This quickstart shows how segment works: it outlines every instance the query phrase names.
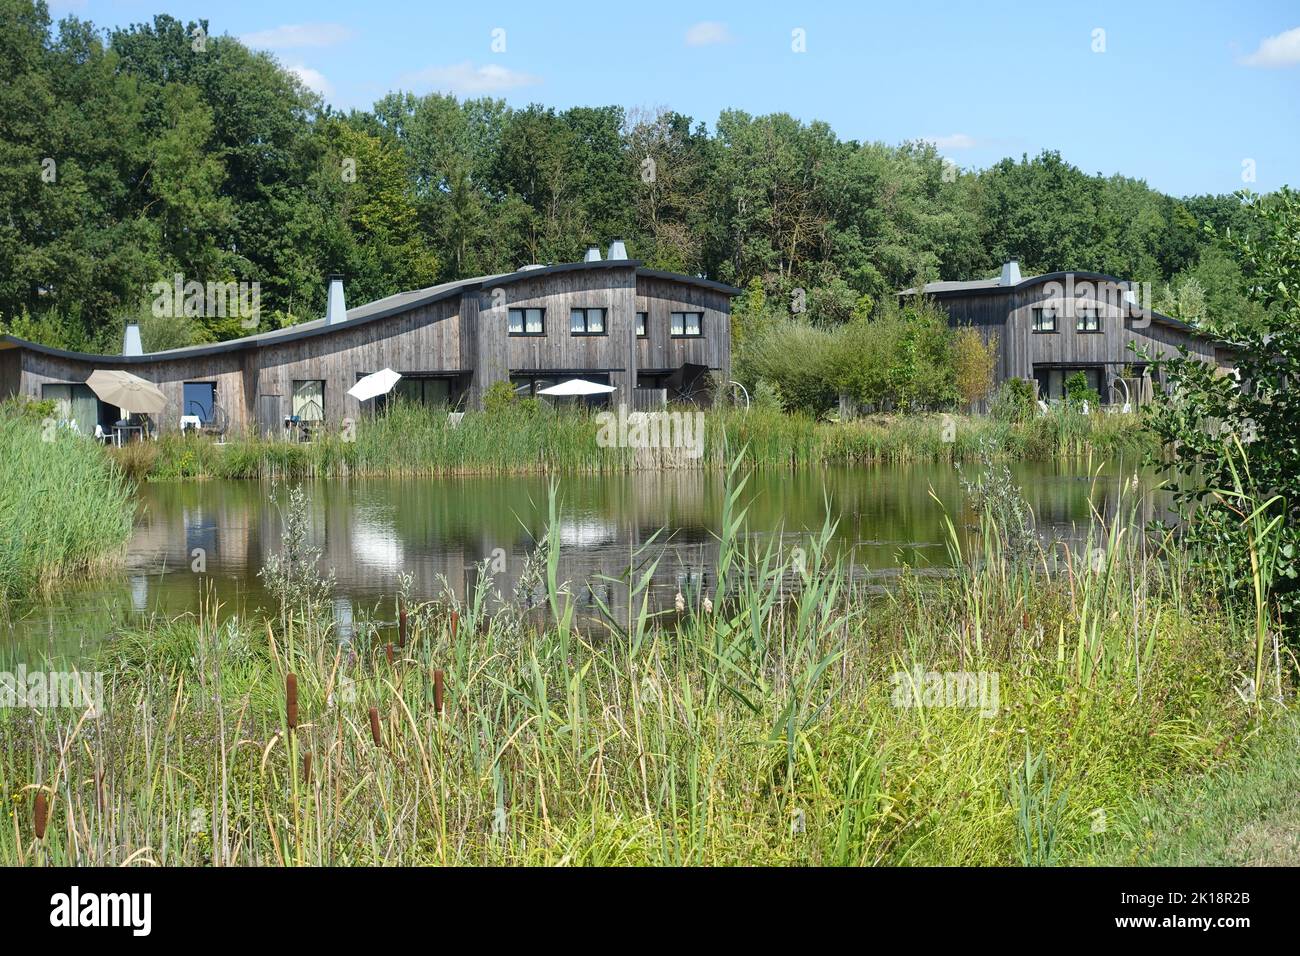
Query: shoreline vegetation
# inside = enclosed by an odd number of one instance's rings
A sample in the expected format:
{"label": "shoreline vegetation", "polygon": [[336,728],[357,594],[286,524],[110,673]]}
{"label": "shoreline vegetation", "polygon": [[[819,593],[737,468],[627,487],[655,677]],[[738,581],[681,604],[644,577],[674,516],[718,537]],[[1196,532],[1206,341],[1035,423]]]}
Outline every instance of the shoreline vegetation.
{"label": "shoreline vegetation", "polygon": [[395,594],[407,626],[359,621],[352,641],[340,644],[329,613],[330,595],[290,493],[284,559],[265,574],[282,605],[263,619],[220,619],[212,594],[198,613],[152,623],[110,641],[88,668],[105,672],[105,699],[95,720],[11,709],[0,713],[0,771],[15,820],[0,831],[0,865],[746,864],[1045,865],[1129,858],[1128,810],[1144,795],[1227,763],[1282,707],[1236,691],[1254,656],[1253,614],[1175,536],[1131,534],[1132,501],[1094,523],[1086,547],[1073,555],[1027,535],[1012,490],[994,477],[980,483],[980,545],[964,553],[954,527],[949,541],[959,572],[947,579],[905,579],[888,595],[857,588],[831,550],[832,524],[809,536],[799,558],[747,536],[741,467],[729,468],[715,583],[664,614],[651,612],[645,590],[653,555],[637,552],[623,581],[629,611],[590,623],[578,617],[572,589],[558,577],[562,491],[552,486],[548,533],[528,571],[542,591],[539,608],[489,601],[490,573],[469,596]]}
{"label": "shoreline vegetation", "polygon": [[600,426],[595,415],[580,411],[548,412],[533,404],[466,416],[453,426],[444,413],[396,403],[386,414],[356,423],[353,441],[331,432],[308,444],[236,435],[219,444],[199,436],[165,435],[155,442],[136,443],[108,452],[128,477],[138,481],[203,478],[284,479],[360,476],[458,476],[542,473],[621,473],[646,468],[725,468],[728,454],[746,447],[749,465],[756,468],[799,468],[876,463],[974,460],[988,447],[999,457],[1022,459],[1140,457],[1159,448],[1143,427],[1141,415],[1084,414],[1063,406],[1016,423],[985,416],[934,414],[877,415],[845,422],[829,422],[770,409],[669,410],[684,415],[699,414],[704,431],[703,454],[694,458],[680,447],[654,448],[602,447],[597,440]]}
{"label": "shoreline vegetation", "polygon": [[38,420],[0,412],[0,604],[16,598],[45,593],[68,579],[99,576],[115,568],[124,554],[133,525],[135,505],[131,483],[97,445],[64,429],[46,427]]}

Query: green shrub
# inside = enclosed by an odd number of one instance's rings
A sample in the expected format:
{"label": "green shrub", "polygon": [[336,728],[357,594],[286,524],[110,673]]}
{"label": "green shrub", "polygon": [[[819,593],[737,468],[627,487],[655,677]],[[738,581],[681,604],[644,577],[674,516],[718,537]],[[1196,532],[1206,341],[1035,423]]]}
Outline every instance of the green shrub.
{"label": "green shrub", "polygon": [[1031,420],[1036,413],[1035,390],[1032,382],[1022,378],[1007,378],[997,391],[991,410],[992,417],[1000,421],[1018,423]]}

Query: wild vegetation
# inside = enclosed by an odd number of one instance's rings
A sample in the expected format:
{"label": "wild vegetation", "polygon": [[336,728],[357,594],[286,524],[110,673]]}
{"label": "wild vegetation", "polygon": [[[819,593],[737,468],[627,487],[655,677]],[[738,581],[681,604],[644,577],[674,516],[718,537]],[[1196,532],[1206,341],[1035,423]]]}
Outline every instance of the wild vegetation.
{"label": "wild vegetation", "polygon": [[[550,533],[525,572],[541,587],[541,607],[489,600],[490,574],[470,596],[397,594],[403,627],[389,610],[341,645],[316,591],[288,591],[281,615],[221,620],[211,597],[199,613],[120,635],[91,666],[108,672],[103,709],[93,714],[0,712],[0,775],[15,815],[0,833],[0,864],[755,864],[1049,864],[1097,858],[1130,838],[1105,822],[1143,791],[1216,764],[1270,718],[1273,703],[1237,691],[1254,655],[1250,609],[1223,600],[1171,535],[1148,539],[1132,527],[1126,507],[1074,552],[1043,541],[1017,550],[989,498],[1015,493],[993,479],[976,511],[951,517],[957,574],[945,580],[906,579],[883,596],[854,584],[828,548],[831,524],[790,553],[747,535],[739,466],[730,473],[715,580],[661,613],[645,590],[656,555],[651,541],[617,582],[627,598],[592,621],[578,617],[572,585],[559,579],[561,491],[552,494]],[[311,576],[317,555],[288,541],[299,575]],[[976,548],[963,552],[956,522],[977,522]]]}
{"label": "wild vegetation", "polygon": [[135,507],[128,481],[100,449],[77,434],[43,423],[41,404],[26,406],[5,402],[0,413],[0,603],[46,590],[68,578],[98,574],[113,567],[122,555],[132,528]]}
{"label": "wild vegetation", "polygon": [[881,462],[970,460],[988,443],[1003,457],[1041,460],[1079,456],[1135,458],[1156,448],[1138,416],[1084,414],[1064,407],[1017,421],[993,417],[939,414],[875,415],[836,424],[768,407],[700,411],[704,431],[703,456],[689,459],[676,448],[662,450],[603,447],[597,441],[601,422],[584,410],[551,410],[535,402],[507,403],[452,424],[444,412],[395,402],[384,415],[357,423],[350,439],[341,432],[326,432],[310,444],[232,435],[222,445],[198,436],[166,435],[155,442],[135,443],[107,452],[125,473],[138,481],[202,478],[299,478],[303,477],[625,472],[648,467],[725,468],[727,450],[749,446],[754,467],[783,469]]}
{"label": "wild vegetation", "polygon": [[842,139],[824,123],[726,109],[706,124],[668,109],[650,113],[615,106],[510,108],[502,100],[393,92],[367,110],[333,111],[272,58],[208,27],[162,15],[124,29],[102,30],[72,14],[53,26],[45,2],[1,0],[0,167],[12,173],[0,180],[0,318],[8,331],[54,345],[95,352],[119,349],[124,318],[140,317],[147,350],[246,333],[234,316],[154,317],[151,288],[158,281],[258,282],[263,328],[320,317],[327,273],[343,272],[354,304],[454,278],[513,270],[526,262],[577,261],[588,244],[624,237],[630,254],[654,267],[707,276],[750,289],[742,314],[769,313],[828,329],[864,318],[918,280],[986,278],[1016,255],[1026,272],[1091,269],[1150,284],[1158,305],[1187,320],[1258,311],[1245,297],[1241,268],[1202,234],[1204,222],[1241,231],[1251,212],[1231,195],[1170,198],[1129,177],[1088,175],[1055,152],[1005,159],[982,171],[958,169],[925,141],[891,145]]}

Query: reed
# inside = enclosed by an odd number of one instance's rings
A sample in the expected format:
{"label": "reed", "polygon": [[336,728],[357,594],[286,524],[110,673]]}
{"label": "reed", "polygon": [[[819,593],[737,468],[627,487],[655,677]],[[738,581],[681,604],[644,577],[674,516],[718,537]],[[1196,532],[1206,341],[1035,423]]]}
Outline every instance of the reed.
{"label": "reed", "polygon": [[480,474],[580,473],[623,473],[646,468],[726,468],[728,448],[748,447],[752,468],[803,468],[885,462],[974,460],[980,448],[993,444],[1001,457],[1017,459],[1047,459],[1078,456],[1131,457],[1155,448],[1137,416],[1095,414],[1087,416],[1062,408],[1019,425],[980,416],[909,415],[879,416],[836,424],[764,409],[721,409],[702,412],[705,431],[704,454],[692,460],[674,449],[605,448],[597,443],[599,424],[589,412],[468,414],[454,428],[444,414],[398,403],[384,415],[357,423],[353,442],[331,433],[308,445],[236,435],[220,445],[199,436],[165,435],[160,441],[109,452],[128,475],[138,480],[310,478],[352,476],[446,476]]}
{"label": "reed", "polygon": [[0,412],[0,555],[0,603],[40,593],[71,577],[93,577],[113,569],[123,556],[132,527],[135,507],[128,482],[94,443],[68,431],[7,412]]}
{"label": "reed", "polygon": [[[216,609],[125,635],[103,650],[107,701],[95,722],[38,713],[28,733],[8,732],[29,715],[0,714],[0,779],[22,786],[48,767],[61,805],[37,854],[28,834],[0,827],[0,863],[253,865],[498,864],[1057,864],[1087,858],[1111,837],[1093,832],[1097,811],[1124,807],[1138,793],[1229,759],[1260,717],[1233,689],[1256,658],[1251,615],[1231,612],[1222,593],[1198,578],[1176,540],[1135,534],[1125,513],[1095,516],[1089,547],[1070,549],[1049,540],[1013,549],[994,508],[949,516],[979,529],[949,578],[904,577],[884,592],[854,581],[831,547],[833,523],[806,537],[798,557],[746,529],[743,466],[730,465],[716,571],[706,587],[685,587],[680,609],[658,610],[649,590],[657,552],[648,544],[630,557],[627,573],[607,583],[622,594],[593,619],[578,616],[573,586],[558,577],[560,486],[552,491],[540,610],[487,600],[488,577],[471,593],[407,598],[409,666],[397,678],[378,652],[390,639],[372,627],[357,630],[355,658],[342,651],[327,616],[216,623]],[[296,676],[301,720],[286,744],[281,731],[288,674]],[[962,679],[996,687],[993,699],[962,697]],[[193,809],[203,809],[211,826],[191,828]],[[108,773],[98,806],[94,773]]]}

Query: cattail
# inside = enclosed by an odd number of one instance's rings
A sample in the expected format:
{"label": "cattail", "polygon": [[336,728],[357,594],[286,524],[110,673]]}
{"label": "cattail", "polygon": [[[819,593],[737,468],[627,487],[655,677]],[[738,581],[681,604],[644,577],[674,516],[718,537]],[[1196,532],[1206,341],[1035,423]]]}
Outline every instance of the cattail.
{"label": "cattail", "polygon": [[434,670],[434,695],[435,711],[437,715],[441,716],[444,711],[444,670]]}
{"label": "cattail", "polygon": [[310,785],[312,778],[312,751],[305,751],[303,758],[303,775],[305,784]]}
{"label": "cattail", "polygon": [[453,610],[450,613],[451,636],[453,640],[455,640],[458,630],[459,615],[457,611]]}
{"label": "cattail", "polygon": [[33,809],[35,834],[38,840],[43,840],[46,830],[48,819],[47,797],[43,790],[38,790],[35,796]]}
{"label": "cattail", "polygon": [[407,644],[408,630],[408,620],[406,608],[404,606],[400,609],[399,616],[399,645],[404,648]]}
{"label": "cattail", "polygon": [[291,672],[286,677],[286,712],[288,728],[292,731],[296,729],[298,722],[298,690],[296,674]]}
{"label": "cattail", "polygon": [[394,661],[394,651],[393,644],[390,642],[385,645],[386,658],[389,665],[393,665]]}
{"label": "cattail", "polygon": [[374,744],[377,748],[382,746],[382,739],[380,729],[380,724],[378,711],[376,707],[372,706],[369,710],[370,727]]}

